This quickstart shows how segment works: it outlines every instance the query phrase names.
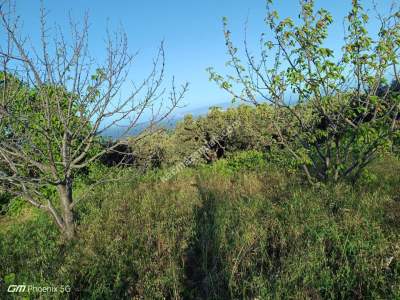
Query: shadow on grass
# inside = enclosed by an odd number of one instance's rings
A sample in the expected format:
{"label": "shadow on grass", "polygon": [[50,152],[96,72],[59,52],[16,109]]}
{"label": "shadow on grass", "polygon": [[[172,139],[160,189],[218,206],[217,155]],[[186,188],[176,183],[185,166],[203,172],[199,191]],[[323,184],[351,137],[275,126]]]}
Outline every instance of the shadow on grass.
{"label": "shadow on grass", "polygon": [[200,206],[195,213],[195,230],[194,237],[190,244],[186,254],[185,269],[185,292],[184,299],[229,299],[230,297],[228,282],[222,263],[223,263],[219,251],[219,241],[216,222],[217,204],[214,195],[200,186],[198,186],[200,196],[202,201]]}

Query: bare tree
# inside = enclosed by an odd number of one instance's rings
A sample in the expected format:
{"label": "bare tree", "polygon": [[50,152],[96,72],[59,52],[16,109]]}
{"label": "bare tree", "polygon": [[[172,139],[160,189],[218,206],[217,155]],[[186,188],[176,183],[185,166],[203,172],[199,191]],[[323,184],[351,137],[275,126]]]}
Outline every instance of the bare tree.
{"label": "bare tree", "polygon": [[274,105],[276,118],[274,124],[278,143],[284,146],[304,170],[310,182],[336,180],[348,177],[356,178],[362,170],[390,140],[391,136],[399,129],[398,123],[400,110],[398,98],[391,91],[390,85],[384,83],[387,77],[399,82],[398,70],[400,46],[400,12],[394,3],[389,15],[383,16],[375,9],[375,16],[380,24],[375,37],[367,32],[369,15],[363,11],[360,1],[353,0],[351,9],[344,23],[345,29],[345,36],[342,53],[336,53],[325,45],[328,34],[328,30],[333,21],[332,17],[326,9],[315,10],[313,1],[300,0],[301,10],[297,21],[290,18],[280,20],[270,0],[266,2],[268,11],[266,21],[269,31],[261,36],[260,53],[257,59],[249,50],[247,35],[244,44],[244,56],[240,55],[232,40],[231,33],[227,27],[227,20],[224,21],[224,34],[230,60],[226,63],[233,69],[231,74],[223,76],[210,69],[211,78],[236,99],[258,105],[261,101]]}
{"label": "bare tree", "polygon": [[[107,32],[105,47],[106,57],[102,63],[97,62],[89,53],[88,32],[88,19],[86,15],[81,25],[70,20],[71,37],[66,38],[61,28],[49,28],[46,23],[46,9],[41,9],[41,44],[36,47],[30,45],[29,37],[22,37],[20,22],[13,16],[14,6],[8,1],[4,1],[0,9],[0,20],[6,43],[1,43],[0,54],[2,65],[1,75],[0,132],[0,182],[6,189],[23,198],[36,207],[42,209],[51,215],[62,232],[70,239],[75,235],[74,200],[73,192],[75,175],[104,154],[113,151],[126,142],[125,136],[145,117],[150,119],[149,125],[135,138],[139,139],[152,133],[155,126],[168,117],[181,101],[188,87],[187,83],[177,90],[173,81],[171,91],[167,93],[163,85],[165,61],[163,44],[161,44],[149,75],[138,85],[129,80],[130,68],[136,56],[129,53],[126,34],[122,31],[114,33]],[[121,129],[120,138],[114,143],[99,149],[99,138],[105,131],[117,127]],[[57,191],[59,202],[54,204],[42,190],[52,187]]]}

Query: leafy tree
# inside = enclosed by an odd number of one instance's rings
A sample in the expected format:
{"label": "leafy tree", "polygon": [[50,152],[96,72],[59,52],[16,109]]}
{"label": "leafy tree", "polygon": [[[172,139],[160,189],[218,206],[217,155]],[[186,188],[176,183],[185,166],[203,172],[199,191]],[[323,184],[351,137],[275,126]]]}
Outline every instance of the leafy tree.
{"label": "leafy tree", "polygon": [[[71,239],[75,234],[76,219],[74,213],[74,206],[77,200],[74,196],[74,182],[77,174],[105,154],[114,151],[121,145],[128,143],[124,137],[145,115],[151,119],[148,127],[143,129],[141,136],[149,135],[156,124],[166,118],[179,103],[187,89],[187,84],[177,91],[174,84],[168,97],[164,97],[162,84],[164,77],[164,49],[161,45],[149,75],[138,85],[127,86],[129,70],[135,56],[129,53],[126,35],[122,31],[112,34],[107,32],[105,61],[99,64],[89,55],[88,33],[88,23],[86,17],[81,26],[71,21],[71,37],[67,39],[62,32],[55,33],[54,44],[50,45],[48,34],[51,30],[46,23],[46,12],[42,8],[41,21],[41,41],[39,49],[28,47],[21,36],[19,23],[12,16],[12,9],[8,10],[4,4],[0,9],[0,18],[3,34],[7,39],[0,49],[0,54],[2,65],[1,75],[0,150],[0,182],[8,191],[20,196],[36,207],[42,209],[51,215],[66,238]],[[120,138],[114,143],[99,150],[99,136],[108,129],[115,126],[124,128]]]}
{"label": "leafy tree", "polygon": [[[389,15],[383,16],[376,11],[380,26],[376,37],[368,33],[366,27],[369,17],[358,0],[353,0],[351,10],[346,19],[346,32],[341,55],[326,47],[325,42],[328,36],[328,29],[334,20],[326,9],[315,10],[314,1],[302,1],[299,19],[296,23],[292,18],[280,19],[277,11],[273,10],[271,1],[267,1],[268,12],[266,20],[269,30],[268,34],[263,34],[261,40],[261,52],[257,60],[251,52],[245,40],[244,60],[234,45],[225,18],[224,23],[225,40],[230,58],[228,64],[233,70],[233,74],[222,76],[210,68],[210,78],[231,94],[234,99],[252,103],[256,105],[263,101],[271,103],[276,110],[274,126],[278,135],[278,140],[298,163],[302,166],[310,182],[319,181],[336,181],[346,178],[357,178],[364,167],[375,158],[380,149],[390,146],[393,137],[398,130],[399,108],[400,98],[391,96],[388,88],[382,93],[381,87],[389,73],[398,81],[399,77],[398,71],[400,40],[400,14],[394,5]],[[297,97],[297,101],[292,101],[293,96]]]}

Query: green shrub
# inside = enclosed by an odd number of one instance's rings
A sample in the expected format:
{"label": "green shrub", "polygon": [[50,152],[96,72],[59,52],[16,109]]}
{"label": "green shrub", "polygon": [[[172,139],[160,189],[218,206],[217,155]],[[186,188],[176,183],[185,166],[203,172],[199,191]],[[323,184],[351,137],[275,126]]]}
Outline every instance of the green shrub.
{"label": "green shrub", "polygon": [[171,136],[171,146],[169,152],[169,160],[173,162],[181,160],[189,156],[203,146],[208,145],[208,151],[199,159],[203,162],[213,162],[218,159],[229,155],[237,151],[255,150],[260,151],[264,151],[272,142],[272,129],[271,122],[272,110],[270,106],[266,105],[261,105],[255,108],[246,105],[242,105],[236,108],[230,108],[224,111],[216,107],[211,108],[206,116],[194,118],[190,115],[186,116],[184,120],[178,123],[177,127]]}
{"label": "green shrub", "polygon": [[7,210],[7,215],[14,216],[18,216],[25,207],[27,207],[27,204],[25,200],[19,197],[14,197],[16,198],[11,199],[8,205]]}
{"label": "green shrub", "polygon": [[266,159],[264,153],[258,151],[252,150],[248,150],[250,151],[240,152],[237,154],[233,155],[228,159],[227,166],[234,171],[247,170],[257,170],[262,167],[266,165]]}

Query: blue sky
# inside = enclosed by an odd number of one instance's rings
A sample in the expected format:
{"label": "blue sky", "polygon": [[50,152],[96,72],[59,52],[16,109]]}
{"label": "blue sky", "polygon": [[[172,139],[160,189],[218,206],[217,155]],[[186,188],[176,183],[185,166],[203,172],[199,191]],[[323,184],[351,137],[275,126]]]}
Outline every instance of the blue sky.
{"label": "blue sky", "polygon": [[[89,12],[91,52],[96,55],[102,48],[105,29],[108,23],[111,29],[122,25],[128,36],[130,48],[134,53],[138,49],[140,53],[133,70],[134,77],[142,79],[149,70],[158,46],[161,40],[165,40],[167,77],[175,76],[177,82],[189,81],[190,85],[190,90],[185,99],[188,110],[230,101],[230,97],[213,83],[208,80],[207,67],[213,67],[222,73],[226,70],[224,65],[227,58],[222,29],[222,17],[227,16],[234,39],[240,47],[243,40],[244,24],[249,18],[249,33],[251,42],[258,42],[259,34],[266,29],[263,21],[265,16],[265,0],[205,0],[201,1],[187,0],[124,0],[107,1],[103,0],[82,0],[56,1],[45,0],[44,3],[49,12],[49,24],[55,23],[67,28],[69,11],[77,21],[82,17],[85,11]],[[331,36],[327,42],[329,47],[338,50],[343,33],[342,21],[350,6],[352,0],[323,1],[316,1],[318,7],[322,5],[332,13],[336,21],[331,30]],[[24,32],[30,34],[34,41],[39,32],[39,15],[40,1],[32,0],[21,1],[17,2],[17,12],[21,17],[24,23]],[[277,9],[282,17],[298,15],[298,0],[281,0],[275,1]],[[380,6],[387,8],[392,1],[386,0],[378,0]],[[371,7],[371,0],[364,1],[367,7]],[[372,21],[371,28],[376,27],[376,23]]]}

